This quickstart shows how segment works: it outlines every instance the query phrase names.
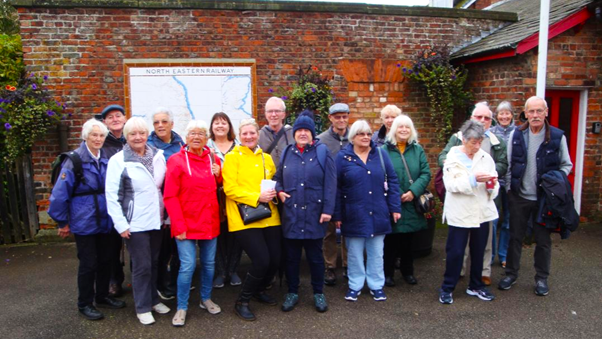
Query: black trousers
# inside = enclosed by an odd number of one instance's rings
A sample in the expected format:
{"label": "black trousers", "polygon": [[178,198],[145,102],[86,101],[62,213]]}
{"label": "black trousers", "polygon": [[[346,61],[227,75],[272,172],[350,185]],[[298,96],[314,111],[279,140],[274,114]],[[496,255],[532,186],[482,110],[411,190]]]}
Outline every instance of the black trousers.
{"label": "black trousers", "polygon": [[[538,209],[538,202],[525,199],[513,192],[509,192],[508,196],[509,200],[510,218],[510,239],[508,248],[506,270],[506,275],[514,278],[518,278],[518,272],[520,268],[520,263],[522,251],[522,245],[530,220],[535,220]],[[551,230],[547,229],[543,226],[533,222],[533,234],[536,245],[534,255],[534,266],[536,271],[535,280],[546,280],[549,276],[551,264]]]}
{"label": "black trousers", "polygon": [[107,297],[109,286],[111,268],[110,264],[112,239],[110,234],[99,233],[92,235],[75,235],[75,240],[77,248],[77,255],[79,260],[78,277],[78,289],[79,293],[78,300],[78,307],[82,308],[88,305],[92,305],[94,300],[101,300]]}
{"label": "black trousers", "polygon": [[284,246],[286,250],[286,276],[288,283],[288,292],[298,294],[300,282],[300,263],[303,249],[305,249],[306,258],[309,264],[311,275],[311,283],[314,294],[322,294],[323,292],[325,266],[322,248],[323,242],[323,238],[315,239],[288,239],[284,238]]}
{"label": "black trousers", "polygon": [[401,258],[401,265],[400,270],[403,275],[413,275],[414,273],[412,250],[412,245],[413,233],[392,233],[385,236],[384,245],[384,269],[386,277],[394,277],[395,265],[395,261],[397,257]]}
{"label": "black trousers", "polygon": [[121,253],[123,245],[123,239],[117,231],[113,229],[109,234],[111,243],[110,268],[110,283],[116,284],[121,286],[124,281],[125,277],[123,268],[124,264],[121,260]]}
{"label": "black trousers", "polygon": [[234,232],[236,239],[252,261],[252,266],[249,272],[253,277],[263,279],[263,283],[258,290],[260,291],[264,290],[268,283],[272,281],[279,267],[281,252],[281,226],[273,226],[264,228],[253,228]]}
{"label": "black trousers", "polygon": [[158,263],[158,276],[157,287],[159,291],[173,294],[177,294],[177,279],[180,266],[180,262],[175,238],[171,238],[171,228],[168,226],[161,229],[162,235],[162,240]]}
{"label": "black trousers", "polygon": [[220,234],[217,240],[217,246],[215,262],[215,277],[221,276],[228,279],[237,270],[242,254],[242,249],[235,237],[234,233],[229,232],[227,221],[225,221],[220,224]]}
{"label": "black trousers", "polygon": [[158,259],[162,240],[161,230],[151,230],[153,231],[131,232],[130,239],[125,240],[132,262],[132,284],[136,313],[143,313],[150,312],[153,306],[160,302],[157,292]]}

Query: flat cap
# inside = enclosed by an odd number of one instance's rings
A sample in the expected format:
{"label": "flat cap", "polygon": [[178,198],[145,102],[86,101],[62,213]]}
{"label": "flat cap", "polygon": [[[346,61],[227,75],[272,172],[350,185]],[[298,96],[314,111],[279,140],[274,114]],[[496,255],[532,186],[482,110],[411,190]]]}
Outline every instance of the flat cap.
{"label": "flat cap", "polygon": [[349,107],[347,104],[341,103],[336,103],[329,108],[329,115],[339,113],[349,113]]}
{"label": "flat cap", "polygon": [[125,115],[125,109],[121,106],[116,104],[112,104],[110,105],[109,105],[104,108],[101,113],[102,119],[105,119],[107,114],[111,112],[116,110],[121,112],[121,113]]}

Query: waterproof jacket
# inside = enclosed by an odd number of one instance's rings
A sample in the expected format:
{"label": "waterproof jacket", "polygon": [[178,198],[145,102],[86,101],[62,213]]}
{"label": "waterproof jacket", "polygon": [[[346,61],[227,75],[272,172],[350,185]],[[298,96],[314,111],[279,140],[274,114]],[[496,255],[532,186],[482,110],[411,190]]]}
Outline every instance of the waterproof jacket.
{"label": "waterproof jacket", "polygon": [[107,159],[110,159],[114,155],[123,149],[123,147],[126,143],[126,139],[123,135],[119,138],[116,138],[110,131],[106,138],[102,148],[105,151]]}
{"label": "waterproof jacket", "polygon": [[[283,204],[282,215],[283,236],[288,239],[322,239],[325,235],[328,222],[319,223],[321,214],[333,215],[336,196],[336,167],[327,147],[316,139],[312,145],[307,145],[301,152],[295,144],[287,146],[283,154],[279,167],[274,179],[277,183],[276,188],[278,192],[282,191],[290,195]],[[318,160],[318,148],[322,148],[326,155],[323,165]]]}
{"label": "waterproof jacket", "polygon": [[153,154],[153,175],[149,172],[132,151],[123,150],[114,155],[109,161],[107,171],[106,189],[105,187],[108,206],[108,212],[112,219],[116,230],[120,234],[127,230],[131,232],[140,232],[160,229],[164,206],[161,192],[166,170],[166,164],[162,151],[150,146],[146,146]]}
{"label": "waterproof jacket", "polygon": [[[259,201],[261,181],[264,179],[264,172],[266,179],[272,179],[276,172],[276,168],[270,154],[264,154],[261,148],[257,147],[254,151],[245,146],[239,145],[226,155],[222,171],[224,191],[226,196],[226,210],[229,231],[232,232],[254,228],[262,228],[280,225],[280,219],[277,208],[271,202],[269,203],[272,213],[271,217],[254,222],[247,225],[244,225],[236,203],[243,203],[254,207],[258,205]],[[262,162],[262,155],[264,159]]]}
{"label": "waterproof jacket", "polygon": [[386,126],[383,124],[378,130],[374,132],[371,139],[375,143],[377,147],[379,147],[385,144],[386,140],[386,135],[387,131],[386,130]]}
{"label": "waterproof jacket", "polygon": [[212,163],[221,164],[219,158],[210,151],[207,145],[200,156],[183,148],[178,153],[171,156],[167,163],[167,171],[164,190],[164,203],[171,220],[171,233],[174,237],[186,232],[186,238],[196,240],[209,240],[218,236],[220,232],[220,225],[219,206],[217,198],[217,187],[222,181],[221,172],[217,178],[212,174],[211,167]]}
{"label": "waterproof jacket", "polygon": [[551,170],[542,175],[541,182],[541,188],[543,192],[542,198],[538,200],[539,206],[537,216],[535,221],[549,229],[560,232],[561,239],[565,239],[570,236],[570,232],[574,232],[577,228],[579,224],[579,215],[575,209],[571,185],[566,174],[562,171],[558,170]]}
{"label": "waterproof jacket", "polygon": [[[75,151],[82,160],[82,169],[85,183],[77,180],[73,172],[73,162],[67,157],[62,165],[60,175],[53,188],[48,211],[49,216],[58,223],[59,229],[69,225],[71,233],[79,235],[91,235],[99,233],[109,233],[113,225],[107,211],[107,205],[104,190],[108,160],[104,151],[100,149],[100,158],[98,163],[93,159],[87,148],[86,143],[82,142]],[[97,194],[88,194],[93,192],[100,192]]]}
{"label": "waterproof jacket", "polygon": [[154,131],[149,135],[147,143],[149,145],[162,150],[167,162],[171,156],[179,152],[182,147],[183,147],[185,143],[178,133],[171,131],[171,139],[170,143],[166,143],[158,137]]}
{"label": "waterproof jacket", "polygon": [[498,213],[494,201],[499,191],[499,182],[497,181],[492,192],[488,194],[485,183],[480,182],[476,182],[474,174],[478,172],[493,173],[496,171],[495,164],[491,156],[481,149],[474,154],[470,169],[462,162],[461,157],[464,156],[458,145],[450,149],[443,170],[443,179],[446,189],[445,201],[442,220],[451,226],[467,228],[479,228],[481,223],[494,220],[498,218]]}
{"label": "waterproof jacket", "polygon": [[[345,237],[360,237],[367,238],[391,233],[391,213],[401,213],[401,205],[398,179],[387,152],[380,150],[384,164],[384,170],[380,160],[379,151],[375,143],[371,141],[371,149],[366,164],[355,154],[351,143],[338,154],[335,161],[337,169],[337,200],[333,221],[342,221],[341,232]],[[385,190],[385,171],[387,176],[387,182],[388,190]]]}
{"label": "waterproof jacket", "polygon": [[333,158],[337,155],[339,151],[340,151],[349,144],[348,135],[349,129],[346,130],[344,136],[341,136],[335,132],[331,126],[328,130],[318,135],[317,139],[319,139],[321,143],[325,144],[328,148]]}
{"label": "waterproof jacket", "polygon": [[[400,196],[410,190],[416,199],[422,195],[428,186],[431,179],[431,174],[428,162],[423,148],[415,142],[407,144],[404,152],[404,156],[413,181],[411,185],[398,147],[387,141],[382,149],[388,153],[398,178],[400,190]],[[413,201],[402,203],[402,217],[397,223],[393,224],[392,233],[406,233],[415,232],[427,228],[427,223],[424,214],[418,213],[415,208]]]}
{"label": "waterproof jacket", "polygon": [[267,125],[261,128],[259,132],[259,139],[258,144],[263,150],[266,154],[270,154],[274,164],[279,164],[280,160],[280,156],[282,152],[286,147],[286,146],[295,142],[294,140],[292,128],[290,125],[285,125],[282,127],[285,131],[279,139],[274,147],[271,152],[267,153],[268,148],[272,143],[278,133],[276,133]]}

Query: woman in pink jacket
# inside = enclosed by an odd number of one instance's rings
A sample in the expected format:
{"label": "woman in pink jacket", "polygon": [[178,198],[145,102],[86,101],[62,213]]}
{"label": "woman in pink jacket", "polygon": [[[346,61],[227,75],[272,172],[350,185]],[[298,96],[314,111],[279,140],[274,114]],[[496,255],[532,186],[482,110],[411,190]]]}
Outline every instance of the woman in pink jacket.
{"label": "woman in pink jacket", "polygon": [[177,311],[171,323],[175,326],[183,326],[185,322],[191,283],[196,264],[196,248],[197,242],[200,250],[201,277],[201,300],[200,307],[212,314],[221,313],[220,307],[211,300],[212,284],[215,266],[216,241],[220,231],[219,209],[216,192],[218,186],[222,181],[219,158],[213,154],[207,146],[208,134],[208,128],[205,122],[193,119],[188,125],[185,131],[186,145],[180,152],[171,156],[168,162],[164,194],[164,202],[171,220],[172,236],[175,237],[181,264],[177,281]]}

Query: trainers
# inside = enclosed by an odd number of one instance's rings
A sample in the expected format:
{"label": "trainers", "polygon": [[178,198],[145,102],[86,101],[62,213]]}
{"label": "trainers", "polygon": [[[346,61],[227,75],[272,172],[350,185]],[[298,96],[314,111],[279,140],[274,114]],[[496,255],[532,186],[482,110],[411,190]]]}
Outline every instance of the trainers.
{"label": "trainers", "polygon": [[287,293],[285,296],[285,300],[282,305],[282,311],[287,312],[293,310],[295,306],[298,302],[298,294],[292,293]]}
{"label": "trainers", "polygon": [[225,283],[225,277],[221,276],[218,276],[214,279],[213,284],[213,288],[220,289],[218,288],[223,288]]}
{"label": "trainers", "polygon": [[324,283],[329,286],[333,286],[336,284],[336,280],[337,280],[335,272],[333,268],[327,268],[325,272],[324,279]]}
{"label": "trainers", "polygon": [[510,277],[511,276],[506,276],[500,281],[498,285],[498,289],[503,290],[509,290],[516,282],[516,278]]}
{"label": "trainers", "polygon": [[159,314],[166,314],[170,312],[170,308],[165,305],[162,303],[158,303],[152,307],[152,310]]}
{"label": "trainers", "polygon": [[545,296],[549,294],[549,288],[546,280],[538,280],[536,283],[535,290],[535,294],[539,296]]}
{"label": "trainers", "polygon": [[453,297],[451,292],[446,292],[442,290],[440,292],[439,300],[441,304],[452,304],[453,302]]}
{"label": "trainers", "polygon": [[385,293],[384,290],[380,289],[378,290],[370,290],[370,293],[375,301],[385,301],[387,298]]}
{"label": "trainers", "polygon": [[177,310],[177,311],[172,321],[172,325],[175,327],[180,327],[185,325],[186,315],[187,310]]}
{"label": "trainers", "polygon": [[496,298],[495,297],[494,295],[489,292],[486,288],[478,289],[474,289],[468,288],[466,291],[467,294],[471,296],[475,296],[482,300],[487,301],[491,301]]}
{"label": "trainers", "polygon": [[230,285],[234,286],[238,286],[242,284],[242,280],[241,279],[237,274],[235,271],[231,276],[230,279]]}
{"label": "trainers", "polygon": [[145,313],[138,313],[137,316],[140,322],[144,325],[149,325],[155,323],[155,320],[151,312],[147,312]]}
{"label": "trainers", "polygon": [[316,310],[321,313],[325,312],[328,310],[328,306],[324,294],[314,294],[314,301]]}
{"label": "trainers", "polygon": [[162,300],[171,300],[175,299],[175,295],[171,293],[165,292],[163,292],[159,290],[157,290],[157,292],[159,296]]}
{"label": "trainers", "polygon": [[357,291],[350,289],[349,288],[345,296],[345,300],[352,301],[354,302],[357,301],[358,297],[361,293],[361,291]]}
{"label": "trainers", "polygon": [[207,310],[210,314],[214,314],[212,315],[218,314],[221,312],[221,308],[210,299],[203,301],[200,302],[200,308],[203,309]]}

